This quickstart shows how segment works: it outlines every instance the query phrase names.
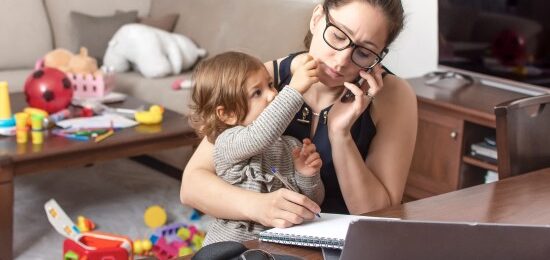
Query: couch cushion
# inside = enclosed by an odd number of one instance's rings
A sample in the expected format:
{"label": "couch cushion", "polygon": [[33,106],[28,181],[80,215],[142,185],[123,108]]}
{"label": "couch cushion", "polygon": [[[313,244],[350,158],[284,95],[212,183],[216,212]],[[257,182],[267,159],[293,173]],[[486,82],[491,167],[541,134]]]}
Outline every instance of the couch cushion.
{"label": "couch cushion", "polygon": [[173,14],[168,14],[158,17],[140,17],[139,20],[140,23],[160,29],[169,32],[173,32],[175,26],[179,16],[179,14],[175,13],[171,13]]}
{"label": "couch cushion", "polygon": [[116,74],[114,91],[124,93],[143,99],[150,103],[160,105],[177,112],[184,114],[188,114],[189,110],[188,106],[191,101],[192,89],[187,89],[174,91],[171,86],[174,81],[183,77],[190,77],[189,73],[176,76],[157,79],[151,79],[145,78],[137,72],[124,73]]}
{"label": "couch cushion", "polygon": [[44,5],[42,1],[31,0],[5,1],[0,1],[0,34],[2,38],[0,41],[0,70],[4,69],[25,68],[32,68],[37,59],[53,48],[52,41],[52,37],[48,19]]}
{"label": "couch cushion", "polygon": [[107,16],[92,16],[73,11],[70,14],[71,22],[76,30],[77,42],[78,46],[87,48],[91,57],[95,58],[98,62],[98,64],[102,64],[102,60],[108,45],[108,43],[119,28],[126,24],[138,22],[137,11],[121,12],[117,12],[116,14]]}
{"label": "couch cushion", "polygon": [[223,1],[215,0],[164,0],[152,2],[151,11],[151,16],[159,16],[179,10],[180,15],[174,32],[188,36],[208,51],[210,56],[228,50],[236,50],[249,53],[265,61],[283,56],[304,49],[302,42],[308,28],[308,23],[314,7],[320,0],[227,0]]}
{"label": "couch cushion", "polygon": [[7,81],[8,83],[9,92],[22,92],[24,89],[24,84],[27,77],[31,74],[33,70],[31,69],[15,69],[13,70],[0,70],[0,81]]}
{"label": "couch cushion", "polygon": [[115,1],[107,0],[96,0],[92,1],[86,0],[45,0],[46,8],[51,21],[54,38],[54,46],[57,48],[65,48],[73,52],[77,52],[79,48],[74,26],[70,21],[70,15],[71,11],[75,11],[95,16],[114,15],[116,10],[128,11],[137,10],[140,16],[147,16],[150,8],[151,0],[119,0]]}

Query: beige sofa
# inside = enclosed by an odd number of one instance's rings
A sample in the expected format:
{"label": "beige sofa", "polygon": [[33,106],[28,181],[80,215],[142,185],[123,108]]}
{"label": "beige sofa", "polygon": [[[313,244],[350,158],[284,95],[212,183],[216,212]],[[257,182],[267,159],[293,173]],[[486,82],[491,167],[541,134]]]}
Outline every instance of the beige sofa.
{"label": "beige sofa", "polygon": [[[258,56],[261,60],[268,61],[303,49],[302,40],[308,28],[308,22],[315,4],[319,0],[92,0],[9,0],[0,2],[0,34],[3,38],[0,42],[0,81],[8,80],[10,92],[22,91],[24,82],[34,66],[35,61],[49,51],[56,48],[65,48],[74,52],[78,49],[74,26],[70,22],[71,10],[96,16],[104,16],[113,15],[117,10],[124,11],[137,10],[140,16],[159,17],[168,14],[179,13],[179,18],[173,32],[188,36],[200,46],[208,51],[209,56],[228,50],[239,50]],[[180,75],[156,79],[148,79],[135,72],[117,74],[115,91],[129,94],[182,113],[187,114],[191,90],[173,91],[171,85],[175,80],[191,73],[187,71]],[[184,166],[190,154],[190,148],[174,151],[166,151],[154,156],[180,169]]]}
{"label": "beige sofa", "polygon": [[[22,91],[25,78],[29,75],[36,60],[50,50],[61,47],[74,51],[78,48],[73,26],[70,22],[70,11],[76,11],[96,16],[112,15],[118,10],[124,11],[137,10],[140,16],[159,17],[166,14],[179,13],[179,18],[174,32],[186,35],[194,40],[211,55],[230,50],[241,50],[257,56],[265,61],[286,55],[291,52],[303,49],[302,40],[307,30],[307,22],[316,1],[312,0],[93,0],[17,0],[17,1],[0,1],[0,34],[4,38],[0,42],[0,80],[8,80],[11,92]],[[157,104],[161,104],[173,110],[183,113],[187,112],[187,102],[190,90],[173,91],[170,86],[181,75],[157,79],[147,79],[135,72],[116,75],[116,91],[127,93]]]}

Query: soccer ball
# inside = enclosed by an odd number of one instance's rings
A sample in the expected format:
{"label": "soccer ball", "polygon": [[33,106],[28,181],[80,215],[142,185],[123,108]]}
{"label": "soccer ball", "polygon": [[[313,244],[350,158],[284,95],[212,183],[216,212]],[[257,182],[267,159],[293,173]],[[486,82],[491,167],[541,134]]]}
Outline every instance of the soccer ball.
{"label": "soccer ball", "polygon": [[51,114],[59,111],[65,108],[70,104],[73,94],[72,84],[69,78],[61,70],[46,67],[35,71],[28,77],[25,83],[25,94],[27,103],[32,107],[39,108],[44,110]]}

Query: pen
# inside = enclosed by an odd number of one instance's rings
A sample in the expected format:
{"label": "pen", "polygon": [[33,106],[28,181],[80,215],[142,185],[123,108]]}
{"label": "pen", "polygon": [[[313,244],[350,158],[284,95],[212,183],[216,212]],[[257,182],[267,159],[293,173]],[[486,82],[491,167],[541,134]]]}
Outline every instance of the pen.
{"label": "pen", "polygon": [[[271,167],[271,171],[274,176],[281,181],[286,188],[295,192],[299,193],[294,187],[290,185],[286,179],[282,177],[275,167]],[[320,218],[322,218],[321,217],[319,213],[315,213],[316,216]]]}

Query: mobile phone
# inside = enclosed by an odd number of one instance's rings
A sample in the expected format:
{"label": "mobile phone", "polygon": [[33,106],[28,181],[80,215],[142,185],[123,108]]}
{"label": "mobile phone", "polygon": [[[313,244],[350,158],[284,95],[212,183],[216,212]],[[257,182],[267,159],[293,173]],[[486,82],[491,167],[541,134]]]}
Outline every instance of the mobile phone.
{"label": "mobile phone", "polygon": [[[346,93],[342,96],[341,101],[341,102],[346,103],[351,102],[354,100],[355,96],[350,89],[346,89]],[[354,84],[360,87],[364,82],[366,80],[360,76],[358,76],[356,80],[355,79]],[[368,73],[372,71],[372,69],[369,69],[365,71]]]}

